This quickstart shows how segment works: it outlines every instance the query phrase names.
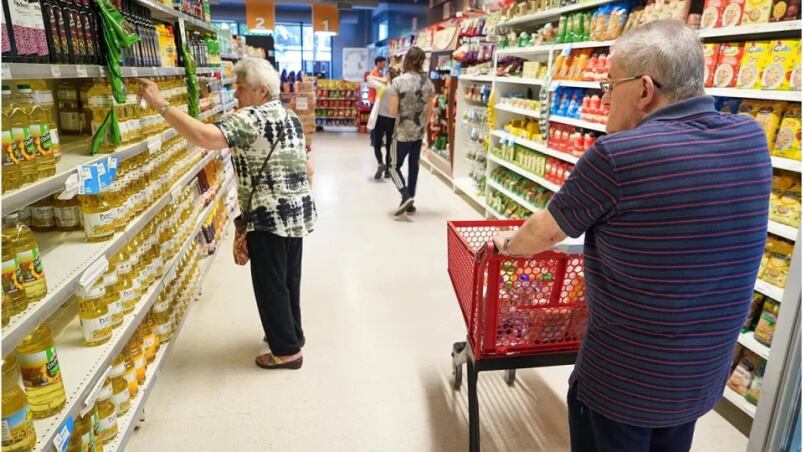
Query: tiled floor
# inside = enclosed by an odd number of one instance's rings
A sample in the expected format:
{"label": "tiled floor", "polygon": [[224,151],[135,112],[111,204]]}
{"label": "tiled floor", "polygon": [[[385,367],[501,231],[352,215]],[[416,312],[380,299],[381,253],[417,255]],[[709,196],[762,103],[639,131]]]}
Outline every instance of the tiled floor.
{"label": "tiled floor", "polygon": [[[420,213],[406,221],[395,221],[390,213],[399,201],[391,180],[372,181],[375,165],[365,135],[348,134],[338,135],[320,134],[315,137],[314,156],[317,172],[314,186],[320,217],[316,231],[305,242],[302,306],[307,340],[304,368],[299,371],[264,371],[253,365],[254,356],[265,351],[248,268],[235,266],[230,255],[231,241],[224,242],[204,285],[203,298],[190,309],[188,319],[147,403],[146,421],[130,440],[129,451],[383,451],[467,451],[467,397],[465,387],[459,392],[451,390],[451,345],[465,336],[465,328],[446,270],[445,222],[449,219],[471,219],[481,217],[430,172],[422,169],[417,205]],[[517,385],[508,388],[501,373],[485,373],[480,376],[482,451],[565,451],[569,448],[565,395],[570,367],[520,371]],[[744,451],[748,439],[714,411],[699,422],[693,451]]]}

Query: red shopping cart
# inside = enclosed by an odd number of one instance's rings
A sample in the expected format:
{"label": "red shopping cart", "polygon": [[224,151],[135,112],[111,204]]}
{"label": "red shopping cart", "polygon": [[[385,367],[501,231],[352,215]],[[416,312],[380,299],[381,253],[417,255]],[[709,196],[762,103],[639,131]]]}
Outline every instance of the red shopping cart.
{"label": "red shopping cart", "polygon": [[523,224],[523,220],[486,221],[453,221],[448,223],[447,235],[448,249],[448,270],[467,328],[467,341],[455,343],[452,349],[454,388],[459,389],[462,383],[462,365],[467,363],[469,406],[469,451],[479,451],[480,440],[479,409],[477,394],[477,382],[479,371],[507,370],[506,381],[511,387],[515,381],[515,369],[524,368],[573,364],[587,325],[587,312],[582,255],[574,251],[565,252],[556,250],[544,252],[527,258],[513,258],[497,254],[491,240],[498,231],[505,229],[516,229]]}

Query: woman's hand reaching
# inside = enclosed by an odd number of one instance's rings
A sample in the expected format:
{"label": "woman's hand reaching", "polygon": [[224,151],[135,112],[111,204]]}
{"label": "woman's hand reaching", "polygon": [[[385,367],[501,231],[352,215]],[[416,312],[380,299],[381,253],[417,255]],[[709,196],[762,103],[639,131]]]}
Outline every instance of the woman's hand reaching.
{"label": "woman's hand reaching", "polygon": [[140,85],[139,97],[146,101],[152,108],[157,109],[166,102],[162,97],[158,86],[154,81],[142,78],[137,78],[136,80]]}

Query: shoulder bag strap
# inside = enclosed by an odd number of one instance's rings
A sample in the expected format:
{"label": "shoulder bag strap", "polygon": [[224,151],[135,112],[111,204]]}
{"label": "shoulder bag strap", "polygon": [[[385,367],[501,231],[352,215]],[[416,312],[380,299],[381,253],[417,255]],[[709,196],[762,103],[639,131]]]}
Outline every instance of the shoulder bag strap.
{"label": "shoulder bag strap", "polygon": [[[284,118],[280,123],[279,133],[261,167],[256,179],[257,181],[262,176],[273,153],[277,145],[284,138],[284,132],[288,115],[286,114]],[[246,210],[242,213],[246,223],[248,222],[248,215],[250,215],[253,197],[257,188],[258,184],[254,182],[254,185],[249,196]]]}

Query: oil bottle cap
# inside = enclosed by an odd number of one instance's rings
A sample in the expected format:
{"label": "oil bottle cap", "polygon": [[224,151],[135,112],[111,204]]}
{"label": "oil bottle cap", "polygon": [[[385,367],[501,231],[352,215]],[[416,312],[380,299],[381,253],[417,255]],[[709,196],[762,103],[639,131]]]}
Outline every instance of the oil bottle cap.
{"label": "oil bottle cap", "polygon": [[3,94],[7,94],[11,92],[11,89],[9,85],[2,85],[2,92]]}
{"label": "oil bottle cap", "polygon": [[29,84],[18,84],[17,87],[19,91],[24,93],[29,92],[31,92],[31,85]]}

